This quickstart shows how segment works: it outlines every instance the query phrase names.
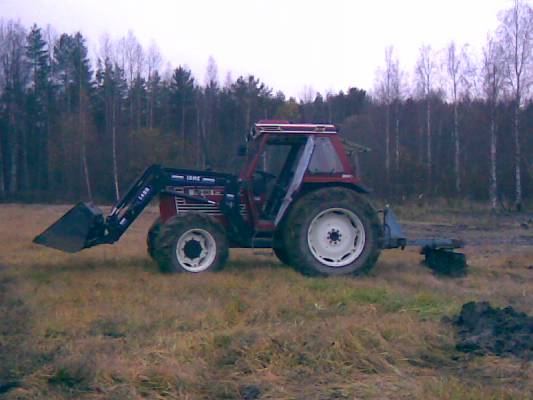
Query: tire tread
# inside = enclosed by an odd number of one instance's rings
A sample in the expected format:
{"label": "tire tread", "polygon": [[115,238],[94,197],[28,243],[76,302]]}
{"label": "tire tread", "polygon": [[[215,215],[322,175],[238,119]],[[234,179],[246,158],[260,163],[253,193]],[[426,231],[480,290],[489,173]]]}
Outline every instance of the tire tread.
{"label": "tire tread", "polygon": [[298,244],[301,240],[302,224],[306,221],[309,211],[319,205],[334,202],[346,202],[357,205],[370,223],[371,234],[373,235],[370,252],[364,264],[351,273],[355,275],[361,275],[366,273],[373,267],[380,255],[380,249],[383,237],[381,225],[375,209],[367,198],[361,194],[349,189],[340,187],[316,189],[306,194],[298,200],[289,214],[286,224],[287,228],[284,236],[285,248],[291,263],[298,271],[305,275],[315,276],[320,275],[324,276],[338,274],[342,274],[343,272],[333,270],[326,272],[327,268],[320,270],[314,267],[306,254],[307,249],[300,249]]}
{"label": "tire tread", "polygon": [[171,218],[161,225],[161,229],[156,241],[154,256],[160,267],[161,271],[166,272],[185,272],[185,270],[178,269],[174,266],[173,259],[175,256],[175,246],[177,238],[186,230],[195,228],[204,229],[211,233],[215,240],[217,247],[217,256],[212,267],[208,271],[220,270],[224,265],[228,259],[229,253],[226,234],[224,228],[218,222],[208,215],[200,213],[186,213],[188,214],[177,215]]}

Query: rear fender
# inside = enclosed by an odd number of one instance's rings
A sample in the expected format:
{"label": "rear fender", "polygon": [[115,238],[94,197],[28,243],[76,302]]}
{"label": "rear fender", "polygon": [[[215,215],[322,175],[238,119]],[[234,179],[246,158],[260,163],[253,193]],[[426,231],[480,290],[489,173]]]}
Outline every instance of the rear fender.
{"label": "rear fender", "polygon": [[336,187],[342,187],[347,189],[352,190],[358,193],[367,194],[371,193],[371,191],[363,186],[358,184],[348,183],[326,183],[328,184],[320,183],[307,183],[305,181],[300,190],[294,195],[293,200],[289,206],[283,218],[280,222],[281,225],[290,213],[293,206],[301,197],[313,191],[329,187],[333,188]]}
{"label": "rear fender", "polygon": [[368,194],[372,193],[372,190],[359,183],[340,182],[322,183],[316,183],[304,182],[301,192],[303,194],[309,193],[309,192],[320,189],[330,187],[342,187],[348,189],[353,190],[359,193]]}

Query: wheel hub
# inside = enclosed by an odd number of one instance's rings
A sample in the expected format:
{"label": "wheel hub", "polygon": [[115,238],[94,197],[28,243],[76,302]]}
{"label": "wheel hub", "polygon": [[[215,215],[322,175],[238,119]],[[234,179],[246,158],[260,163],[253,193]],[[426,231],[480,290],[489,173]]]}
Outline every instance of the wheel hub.
{"label": "wheel hub", "polygon": [[330,244],[334,244],[334,245],[338,244],[341,240],[342,236],[342,233],[337,229],[332,229],[328,232],[327,236],[327,240],[328,240]]}
{"label": "wheel hub", "polygon": [[345,266],[353,262],[362,254],[365,244],[365,232],[363,224],[360,218],[352,210],[341,208],[332,208],[320,212],[311,222],[309,226],[307,239],[309,248],[314,257],[321,263],[327,266],[336,268]]}
{"label": "wheel hub", "polygon": [[176,244],[176,255],[178,261],[184,269],[190,272],[200,272],[209,268],[216,258],[216,243],[211,233],[203,229],[192,229],[182,234]]}
{"label": "wheel hub", "polygon": [[197,258],[201,255],[202,251],[202,245],[199,241],[195,239],[190,239],[192,240],[187,241],[184,247],[184,252],[186,257],[192,260],[196,259]]}

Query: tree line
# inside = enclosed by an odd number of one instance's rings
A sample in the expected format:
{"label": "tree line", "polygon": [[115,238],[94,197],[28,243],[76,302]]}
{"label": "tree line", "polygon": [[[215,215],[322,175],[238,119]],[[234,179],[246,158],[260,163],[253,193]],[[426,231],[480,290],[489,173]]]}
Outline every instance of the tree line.
{"label": "tree line", "polygon": [[219,78],[216,61],[210,56],[203,79],[198,79],[184,64],[175,68],[166,66],[155,42],[145,49],[132,33],[121,39],[101,38],[96,56],[89,57],[86,39],[81,32],[58,34],[52,27],[24,26],[15,20],[0,21],[0,200],[53,201],[79,200],[112,201],[118,198],[145,167],[152,163],[174,166],[235,172],[242,160],[233,155],[253,122],[262,119],[338,123],[346,138],[372,150],[357,156],[365,182],[381,196],[396,199],[416,196],[465,198],[489,202],[493,208],[512,203],[519,210],[533,191],[533,10],[527,3],[516,0],[513,6],[499,15],[499,25],[483,47],[477,50],[451,43],[439,52],[426,45],[421,47],[413,73],[403,70],[393,48],[386,48],[383,68],[377,69],[375,86],[370,93],[355,87],[335,93],[315,93],[307,87],[298,100],[270,88],[254,75]]}

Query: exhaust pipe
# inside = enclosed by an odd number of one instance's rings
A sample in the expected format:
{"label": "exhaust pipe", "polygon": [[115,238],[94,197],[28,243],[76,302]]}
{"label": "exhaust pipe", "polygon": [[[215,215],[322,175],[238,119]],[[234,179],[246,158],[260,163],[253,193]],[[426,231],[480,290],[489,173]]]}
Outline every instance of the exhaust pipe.
{"label": "exhaust pipe", "polygon": [[66,213],[58,220],[39,235],[34,238],[33,242],[42,245],[69,253],[75,253],[98,244],[109,243],[106,239],[106,225],[102,210],[90,203],[79,203]]}

